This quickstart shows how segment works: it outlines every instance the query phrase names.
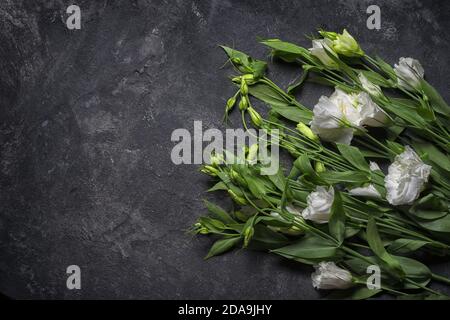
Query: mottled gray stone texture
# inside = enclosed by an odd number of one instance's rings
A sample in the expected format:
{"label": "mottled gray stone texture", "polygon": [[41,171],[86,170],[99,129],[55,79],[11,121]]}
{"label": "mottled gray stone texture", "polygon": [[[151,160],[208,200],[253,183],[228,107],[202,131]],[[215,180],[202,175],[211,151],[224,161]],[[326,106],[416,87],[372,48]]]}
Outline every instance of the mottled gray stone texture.
{"label": "mottled gray stone texture", "polygon": [[[202,120],[205,128],[223,128],[221,121],[225,101],[234,91],[227,78],[233,72],[228,68],[220,69],[226,59],[218,44],[226,44],[250,53],[259,59],[267,57],[267,50],[256,42],[257,37],[277,37],[309,46],[306,36],[320,27],[338,31],[346,26],[368,53],[379,54],[392,64],[401,56],[413,56],[422,62],[428,79],[449,100],[450,1],[397,1],[269,1],[193,0],[75,1],[82,9],[82,30],[67,30],[65,8],[74,1],[42,1],[2,0],[0,6],[0,292],[12,298],[78,299],[82,298],[195,299],[314,299],[323,296],[311,287],[309,267],[298,265],[264,253],[240,250],[206,261],[202,260],[213,240],[207,237],[195,238],[185,233],[189,226],[205,211],[201,199],[207,197],[230,207],[231,203],[219,195],[205,194],[211,180],[199,173],[196,165],[173,165],[170,159],[172,130],[184,127],[192,131],[194,120]],[[298,75],[294,68],[275,62],[270,64],[270,76],[284,87]],[[73,264],[80,265],[82,272],[82,290],[66,290],[66,267]],[[382,30],[367,30],[365,9],[372,3],[381,6]],[[321,94],[329,93],[329,89],[308,85],[300,93],[301,102],[312,106]],[[434,263],[434,271],[449,274],[448,263]]]}

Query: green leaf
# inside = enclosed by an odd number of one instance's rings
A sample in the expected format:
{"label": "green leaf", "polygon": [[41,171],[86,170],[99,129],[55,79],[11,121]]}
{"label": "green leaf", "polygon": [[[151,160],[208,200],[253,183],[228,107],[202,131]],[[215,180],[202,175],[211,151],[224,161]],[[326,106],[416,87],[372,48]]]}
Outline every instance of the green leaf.
{"label": "green leaf", "polygon": [[199,222],[212,232],[216,233],[220,233],[226,229],[227,228],[225,224],[221,221],[210,217],[208,216],[204,216],[199,218]]}
{"label": "green leaf", "polygon": [[265,226],[260,224],[254,226],[254,234],[251,241],[256,241],[260,244],[265,244],[264,249],[272,249],[281,247],[286,245],[290,242],[285,236],[280,233],[273,231]]}
{"label": "green leaf", "polygon": [[331,215],[329,221],[329,230],[331,235],[341,244],[343,242],[345,234],[345,218],[346,218],[344,209],[342,203],[342,199],[339,191],[335,189],[334,200],[331,209]]}
{"label": "green leaf", "polygon": [[380,57],[376,56],[376,61],[379,68],[383,71],[391,78],[396,81],[397,77],[392,66],[387,63],[382,59]]}
{"label": "green leaf", "polygon": [[365,286],[360,286],[356,287],[344,290],[337,290],[327,296],[327,299],[350,300],[362,300],[367,299],[381,292],[383,290],[377,289],[370,289]]}
{"label": "green leaf", "polygon": [[301,156],[297,158],[294,162],[294,167],[298,169],[301,173],[303,175],[307,175],[308,179],[314,182],[319,183],[324,181],[320,177],[315,171],[311,165],[309,158],[307,154],[302,154]]}
{"label": "green leaf", "polygon": [[263,199],[264,195],[266,195],[267,191],[264,185],[258,178],[253,176],[249,174],[243,174],[244,179],[247,183],[248,188],[253,195],[254,196],[258,199]]}
{"label": "green leaf", "polygon": [[392,99],[390,104],[384,104],[384,107],[388,113],[390,113],[394,114],[408,123],[409,123],[414,126],[420,128],[424,128],[427,126],[427,122],[420,116],[417,115],[418,110],[408,109],[403,107],[394,101]]}
{"label": "green leaf", "polygon": [[370,174],[366,172],[360,171],[324,171],[319,174],[320,178],[330,184],[341,183],[339,182],[357,183],[362,184],[370,181]]}
{"label": "green leaf", "polygon": [[[266,69],[267,65],[264,61],[258,60],[253,59],[248,55],[240,51],[224,46],[219,46],[222,48],[238,70],[243,73],[252,73],[257,80],[262,77]],[[240,62],[239,64],[232,61],[237,58]]]}
{"label": "green leaf", "polygon": [[409,207],[409,213],[413,215],[418,218],[425,220],[435,220],[443,217],[448,214],[448,203],[445,201],[435,196],[435,195],[431,193],[416,201],[413,206]]}
{"label": "green leaf", "polygon": [[226,185],[223,181],[218,181],[220,182],[217,182],[214,186],[207,190],[208,192],[212,192],[222,190],[226,190],[224,191],[228,190],[227,186]]}
{"label": "green leaf", "polygon": [[293,94],[293,92],[299,88],[304,82],[306,79],[308,75],[308,70],[304,70],[302,74],[299,78],[299,79],[295,81],[291,84],[288,86],[287,91],[288,94]]}
{"label": "green leaf", "polygon": [[419,249],[428,243],[429,242],[425,241],[409,239],[399,238],[401,239],[397,239],[388,246],[388,251],[393,254],[407,254],[415,251]]}
{"label": "green leaf", "polygon": [[437,232],[450,233],[450,215],[448,214],[444,216],[445,217],[429,221],[431,220],[414,219],[420,226],[428,230]]}
{"label": "green leaf", "polygon": [[369,245],[371,249],[377,257],[381,260],[386,263],[387,268],[390,273],[399,278],[404,278],[404,272],[401,265],[400,265],[399,261],[394,258],[386,251],[379,235],[375,219],[369,218],[367,225],[367,240]]}
{"label": "green leaf", "polygon": [[[407,257],[397,256],[391,256],[394,258],[401,264],[405,277],[422,285],[427,285],[431,278],[431,272],[427,266],[416,260]],[[345,261],[346,266],[350,268],[355,273],[361,275],[367,275],[367,267],[371,265],[377,264],[377,257],[371,256],[365,258],[368,262],[360,258],[352,258]],[[386,284],[391,283],[391,287],[402,289],[415,289],[418,287],[407,283],[398,281],[397,277],[392,278],[392,275],[389,275],[389,272],[384,272],[382,267],[381,272],[382,283]]]}
{"label": "green leaf", "polygon": [[278,169],[277,173],[273,175],[269,175],[267,176],[270,180],[277,188],[278,190],[283,191],[285,186],[286,180],[285,176],[281,167],[281,165]]}
{"label": "green leaf", "polygon": [[421,79],[421,87],[426,96],[428,97],[434,110],[448,118],[448,117],[450,113],[450,108],[447,103],[443,100],[442,96],[438,93],[434,87],[430,85],[426,80]]}
{"label": "green leaf", "polygon": [[279,57],[289,62],[293,61],[297,58],[302,58],[310,60],[309,58],[310,54],[308,50],[304,48],[294,44],[276,39],[266,39],[259,42],[265,45],[274,50],[274,55]]}
{"label": "green leaf", "polygon": [[210,212],[217,218],[223,222],[223,223],[228,224],[236,223],[236,221],[223,209],[219,206],[207,200],[204,200],[205,205]]}
{"label": "green leaf", "polygon": [[213,245],[205,258],[206,259],[208,259],[214,256],[219,255],[228,251],[231,249],[240,242],[241,239],[240,236],[236,236],[238,237],[226,238],[219,240],[217,240]]}
{"label": "green leaf", "polygon": [[367,70],[362,70],[358,69],[358,73],[362,73],[369,81],[376,85],[384,87],[389,87],[391,86],[388,80],[381,75],[379,73]]}
{"label": "green leaf", "polygon": [[311,235],[307,235],[296,243],[271,251],[277,254],[294,258],[309,259],[323,259],[323,260],[332,258],[338,255],[338,248],[335,244],[330,241]]}
{"label": "green leaf", "polygon": [[272,110],[279,114],[290,121],[308,123],[312,120],[312,112],[305,107],[302,109],[295,105],[292,105],[291,101],[273,88],[267,84],[263,83],[257,83],[249,87],[249,93],[256,98],[262,101],[271,106]]}
{"label": "green leaf", "polygon": [[442,152],[432,144],[428,142],[423,142],[411,141],[414,148],[419,154],[427,154],[428,159],[435,165],[439,166],[439,167],[448,172],[450,172],[450,157]]}
{"label": "green leaf", "polygon": [[358,148],[348,145],[337,143],[337,147],[342,156],[351,164],[356,168],[360,170],[366,171],[370,171],[369,166],[369,165],[362,154],[359,150]]}

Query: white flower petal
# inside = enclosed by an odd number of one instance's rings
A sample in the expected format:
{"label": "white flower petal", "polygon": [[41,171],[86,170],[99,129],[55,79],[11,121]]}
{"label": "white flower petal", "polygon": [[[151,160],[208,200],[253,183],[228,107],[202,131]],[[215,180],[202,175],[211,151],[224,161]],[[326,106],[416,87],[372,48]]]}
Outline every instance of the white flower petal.
{"label": "white flower petal", "polygon": [[315,272],[311,276],[313,287],[319,289],[346,289],[352,286],[352,276],[350,272],[344,269],[340,268],[333,262],[320,262],[315,268]]}
{"label": "white flower petal", "polygon": [[416,89],[420,87],[420,81],[424,76],[424,70],[419,61],[412,58],[406,58],[402,57],[399,59],[399,63],[394,65],[394,71],[398,78],[398,85],[403,88],[409,90]]}
{"label": "white flower petal", "polygon": [[381,198],[381,196],[377,189],[372,185],[374,184],[369,184],[368,186],[364,187],[359,187],[349,190],[349,194],[356,196],[362,196],[376,198]]}
{"label": "white flower petal", "polygon": [[334,199],[334,190],[331,186],[327,192],[327,189],[321,186],[318,186],[315,191],[309,194],[307,198],[307,208],[303,209],[302,215],[304,219],[313,221],[320,224],[328,222],[330,215],[331,211],[331,207],[333,203]]}
{"label": "white flower petal", "polygon": [[381,169],[377,163],[372,161],[369,162],[369,167],[371,171],[373,171],[380,170],[381,172]]}
{"label": "white flower petal", "polygon": [[365,125],[373,127],[378,127],[382,126],[387,122],[388,118],[386,114],[370,97],[366,92],[362,92],[358,94],[358,101],[360,105],[361,111],[361,119],[362,117],[361,125]]}
{"label": "white flower petal", "polygon": [[424,164],[418,155],[409,146],[405,146],[405,151],[396,157],[394,162],[388,167],[388,174],[385,178],[385,185],[387,193],[386,198],[391,205],[403,205],[410,204],[419,197],[420,193],[428,179],[431,170],[431,166]]}

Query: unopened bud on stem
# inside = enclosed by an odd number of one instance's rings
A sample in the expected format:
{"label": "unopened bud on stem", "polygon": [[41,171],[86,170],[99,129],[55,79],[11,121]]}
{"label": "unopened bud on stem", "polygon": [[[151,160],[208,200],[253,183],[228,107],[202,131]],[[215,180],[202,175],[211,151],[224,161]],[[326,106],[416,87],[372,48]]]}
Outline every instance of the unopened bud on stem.
{"label": "unopened bud on stem", "polygon": [[237,195],[233,190],[229,189],[228,188],[228,192],[230,196],[237,204],[242,205],[246,205],[247,203],[247,201],[243,198]]}
{"label": "unopened bud on stem", "polygon": [[252,122],[256,127],[260,127],[262,123],[262,118],[258,112],[252,107],[250,107],[246,110],[249,112]]}
{"label": "unopened bud on stem", "polygon": [[240,92],[243,96],[247,96],[248,94],[248,86],[245,80],[243,79],[242,79],[240,87]]}
{"label": "unopened bud on stem", "polygon": [[312,131],[308,126],[301,122],[299,122],[296,127],[298,131],[308,138],[313,141],[319,142],[319,137],[314,133]]}
{"label": "unopened bud on stem", "polygon": [[248,97],[246,96],[242,96],[240,101],[239,104],[239,109],[242,111],[246,110],[248,107]]}

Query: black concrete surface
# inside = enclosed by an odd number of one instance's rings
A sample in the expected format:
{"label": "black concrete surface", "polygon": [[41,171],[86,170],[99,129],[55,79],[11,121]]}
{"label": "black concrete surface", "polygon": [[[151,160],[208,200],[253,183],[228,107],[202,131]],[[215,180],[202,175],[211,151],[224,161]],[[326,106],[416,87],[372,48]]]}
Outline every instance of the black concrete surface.
{"label": "black concrete surface", "polygon": [[[422,62],[428,78],[449,101],[450,2],[417,0],[393,1],[262,1],[200,0],[156,1],[45,1],[1,0],[0,5],[0,292],[12,298],[77,299],[81,298],[194,299],[314,299],[322,296],[310,286],[310,268],[285,261],[264,253],[239,251],[206,261],[202,260],[213,240],[206,238],[194,238],[184,232],[205,210],[200,200],[205,196],[230,206],[230,202],[204,193],[210,180],[198,172],[195,165],[174,166],[170,160],[172,130],[179,128],[193,129],[193,121],[202,119],[204,128],[220,128],[224,102],[234,92],[227,79],[231,69],[219,69],[226,59],[217,44],[227,44],[262,58],[267,56],[266,50],[256,42],[256,37],[277,37],[309,46],[304,36],[322,27],[332,30],[349,29],[368,53],[377,53],[393,64],[401,56],[413,56]],[[284,86],[297,76],[292,68],[275,63],[270,65],[270,75]],[[73,264],[80,265],[82,272],[82,290],[66,289],[66,267]],[[65,24],[67,6],[73,2],[81,7],[81,30],[68,30]],[[381,30],[367,30],[365,9],[372,3],[381,7]],[[326,89],[308,85],[301,93],[300,100],[311,106]],[[449,275],[450,270],[448,263],[441,262],[434,265],[434,271]]]}

